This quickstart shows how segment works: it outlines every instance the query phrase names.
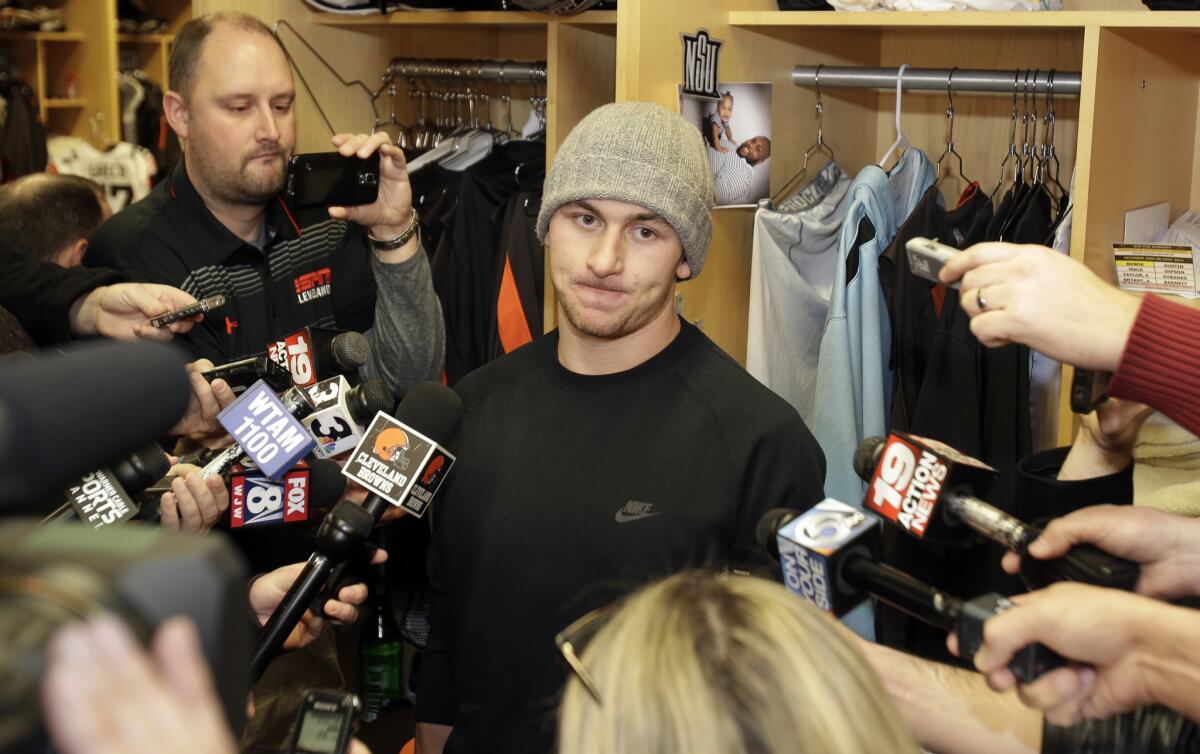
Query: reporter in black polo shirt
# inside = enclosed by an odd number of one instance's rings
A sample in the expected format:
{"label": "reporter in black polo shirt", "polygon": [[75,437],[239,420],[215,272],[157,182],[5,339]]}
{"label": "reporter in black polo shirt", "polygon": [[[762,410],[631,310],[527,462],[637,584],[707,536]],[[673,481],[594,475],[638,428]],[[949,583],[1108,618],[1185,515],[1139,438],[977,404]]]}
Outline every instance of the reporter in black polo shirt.
{"label": "reporter in black polo shirt", "polygon": [[198,357],[220,363],[263,351],[266,344],[305,326],[318,325],[367,332],[372,350],[365,376],[385,379],[396,391],[441,375],[444,355],[444,327],[427,260],[420,248],[403,154],[384,134],[334,136],[332,145],[344,155],[381,153],[380,196],[375,203],[358,207],[292,212],[279,196],[296,139],[294,82],[282,45],[258,19],[241,13],[223,13],[192,19],[177,33],[171,55],[169,89],[162,98],[167,119],[185,147],[185,159],[144,199],[111,218],[95,236],[84,263],[117,268],[137,280],[174,285],[199,298],[224,293],[229,300],[179,341]]}

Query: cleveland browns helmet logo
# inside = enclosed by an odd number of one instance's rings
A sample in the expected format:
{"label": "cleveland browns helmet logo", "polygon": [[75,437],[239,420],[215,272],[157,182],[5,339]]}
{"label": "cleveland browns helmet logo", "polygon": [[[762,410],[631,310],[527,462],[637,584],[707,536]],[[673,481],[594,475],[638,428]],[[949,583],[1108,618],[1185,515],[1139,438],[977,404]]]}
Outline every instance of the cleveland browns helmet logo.
{"label": "cleveland browns helmet logo", "polygon": [[409,437],[402,429],[390,427],[385,429],[376,437],[373,448],[374,455],[386,461],[391,461],[399,454],[407,450],[409,446]]}

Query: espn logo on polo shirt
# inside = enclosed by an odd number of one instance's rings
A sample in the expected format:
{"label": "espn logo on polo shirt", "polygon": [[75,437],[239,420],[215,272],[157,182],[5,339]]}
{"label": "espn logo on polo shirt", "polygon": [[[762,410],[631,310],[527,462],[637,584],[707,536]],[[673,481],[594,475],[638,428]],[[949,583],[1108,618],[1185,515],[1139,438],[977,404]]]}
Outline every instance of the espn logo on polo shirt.
{"label": "espn logo on polo shirt", "polygon": [[298,467],[288,472],[279,483],[264,477],[238,468],[231,478],[230,528],[237,528],[261,525],[299,522],[308,521],[309,469]]}
{"label": "espn logo on polo shirt", "polygon": [[297,295],[298,303],[303,304],[329,295],[331,290],[331,268],[327,267],[298,276],[294,281],[295,290]]}

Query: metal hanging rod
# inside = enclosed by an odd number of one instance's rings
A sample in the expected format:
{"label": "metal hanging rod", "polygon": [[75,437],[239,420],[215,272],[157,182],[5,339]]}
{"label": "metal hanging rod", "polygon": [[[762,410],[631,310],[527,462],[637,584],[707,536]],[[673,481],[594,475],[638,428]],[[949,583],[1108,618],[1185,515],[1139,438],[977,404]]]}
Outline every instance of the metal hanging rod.
{"label": "metal hanging rod", "polygon": [[[1019,93],[1046,93],[1050,74],[1047,69],[993,70],[956,68],[951,81],[951,69],[910,68],[904,70],[902,85],[905,90],[951,91],[960,92]],[[795,66],[792,75],[792,84],[802,87],[833,87],[895,90],[898,68],[823,66]],[[1080,92],[1080,72],[1054,70],[1053,75],[1052,91],[1054,95],[1078,96]]]}
{"label": "metal hanging rod", "polygon": [[430,78],[464,80],[482,80],[517,83],[544,83],[547,79],[547,66],[545,61],[527,62],[483,60],[395,58],[389,62],[389,75],[398,78]]}

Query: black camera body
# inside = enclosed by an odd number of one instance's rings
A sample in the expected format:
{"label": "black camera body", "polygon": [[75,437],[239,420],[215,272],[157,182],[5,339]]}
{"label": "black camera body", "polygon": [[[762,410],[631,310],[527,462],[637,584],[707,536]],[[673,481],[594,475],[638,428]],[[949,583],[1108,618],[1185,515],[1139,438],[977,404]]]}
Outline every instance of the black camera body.
{"label": "black camera body", "polygon": [[244,726],[249,681],[248,660],[253,628],[246,599],[247,572],[239,554],[217,533],[202,537],[172,532],[149,526],[93,527],[78,522],[39,526],[33,520],[11,519],[0,524],[0,648],[0,746],[0,752],[47,752],[39,690],[45,666],[45,642],[64,624],[106,612],[123,620],[138,639],[147,644],[158,626],[170,616],[189,617],[196,626],[226,718],[236,737]]}

